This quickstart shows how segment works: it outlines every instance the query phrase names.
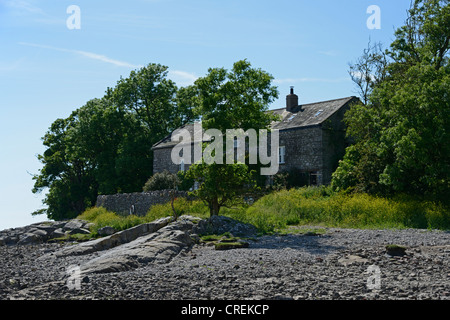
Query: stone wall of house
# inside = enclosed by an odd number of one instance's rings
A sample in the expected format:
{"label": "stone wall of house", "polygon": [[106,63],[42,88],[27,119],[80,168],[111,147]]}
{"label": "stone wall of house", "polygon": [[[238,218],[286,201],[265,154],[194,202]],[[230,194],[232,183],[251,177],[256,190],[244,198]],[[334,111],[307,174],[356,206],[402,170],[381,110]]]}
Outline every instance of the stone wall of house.
{"label": "stone wall of house", "polygon": [[[296,168],[306,172],[312,172],[317,173],[317,184],[323,184],[322,180],[324,161],[323,129],[319,126],[313,126],[309,127],[302,127],[289,130],[280,131],[280,137],[279,146],[285,146],[285,163],[279,165],[279,172],[288,171],[291,169]],[[154,163],[153,167],[154,173],[166,170],[172,173],[177,173],[180,169],[180,165],[173,164],[171,157],[171,148],[154,149]],[[185,171],[190,166],[185,164]],[[270,138],[267,140],[270,142]]]}
{"label": "stone wall of house", "polygon": [[[131,193],[108,195],[98,195],[96,203],[96,207],[103,207],[110,211],[114,212],[121,215],[125,215],[134,214],[140,216],[144,216],[153,205],[158,204],[163,204],[171,201],[170,190],[159,190],[161,191],[156,191],[137,193]],[[180,191],[176,191],[176,197],[188,197],[187,192]]]}
{"label": "stone wall of house", "polygon": [[317,173],[317,184],[322,184],[323,166],[323,154],[324,150],[322,142],[322,128],[319,126],[313,126],[309,127],[303,127],[282,131],[280,133],[280,139],[279,146],[285,146],[285,163],[280,165],[280,172],[287,171],[295,168],[305,172]]}
{"label": "stone wall of house", "polygon": [[179,166],[178,166],[174,164],[173,163],[171,159],[171,152],[172,148],[161,148],[159,149],[154,149],[153,170],[154,173],[162,172],[165,170],[167,170],[172,173],[175,173],[179,171]]}
{"label": "stone wall of house", "polygon": [[[344,155],[346,145],[345,132],[342,125],[342,118],[345,110],[340,110],[321,125],[306,127],[302,127],[280,131],[280,137],[279,146],[285,146],[285,163],[279,165],[279,172],[288,171],[295,168],[308,173],[317,174],[317,185],[326,184],[331,183],[331,175],[337,167],[339,161]],[[171,157],[171,148],[154,149],[154,172],[161,172],[165,170],[174,173],[180,171],[180,165],[173,164]],[[183,167],[187,170],[189,166],[187,164]]]}
{"label": "stone wall of house", "polygon": [[331,182],[332,174],[337,167],[339,162],[344,156],[346,147],[350,144],[349,140],[346,138],[345,125],[343,121],[344,115],[349,108],[351,101],[347,105],[340,109],[322,124],[322,129],[323,159],[324,168],[323,171],[323,184],[327,184]]}

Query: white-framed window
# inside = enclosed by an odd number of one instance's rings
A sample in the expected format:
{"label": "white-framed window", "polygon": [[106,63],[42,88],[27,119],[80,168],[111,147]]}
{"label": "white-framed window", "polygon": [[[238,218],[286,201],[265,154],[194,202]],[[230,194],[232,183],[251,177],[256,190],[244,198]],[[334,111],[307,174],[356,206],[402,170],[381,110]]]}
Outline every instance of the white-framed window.
{"label": "white-framed window", "polygon": [[279,164],[284,164],[285,162],[285,146],[280,146],[279,149]]}

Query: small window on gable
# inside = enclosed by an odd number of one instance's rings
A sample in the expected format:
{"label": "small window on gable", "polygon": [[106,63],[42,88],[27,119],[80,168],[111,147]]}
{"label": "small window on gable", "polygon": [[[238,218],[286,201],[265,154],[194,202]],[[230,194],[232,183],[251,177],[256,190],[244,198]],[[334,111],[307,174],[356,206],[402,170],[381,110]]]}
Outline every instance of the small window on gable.
{"label": "small window on gable", "polygon": [[293,120],[295,118],[296,114],[295,114],[291,116],[286,120],[289,122]]}
{"label": "small window on gable", "polygon": [[280,146],[279,149],[279,164],[284,164],[285,162],[285,146]]}
{"label": "small window on gable", "polygon": [[324,110],[320,110],[313,116],[315,117],[319,116],[323,111]]}

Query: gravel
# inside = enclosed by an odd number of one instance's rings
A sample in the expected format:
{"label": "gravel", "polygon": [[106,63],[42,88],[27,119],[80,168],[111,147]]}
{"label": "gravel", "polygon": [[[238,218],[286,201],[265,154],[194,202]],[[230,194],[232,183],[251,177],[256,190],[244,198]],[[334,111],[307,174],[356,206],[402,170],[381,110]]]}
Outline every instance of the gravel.
{"label": "gravel", "polygon": [[[95,257],[98,253],[81,256],[56,257],[52,253],[62,248],[62,244],[52,244],[0,246],[0,299],[65,299],[182,300],[198,300],[217,299],[224,300],[265,299],[274,300],[331,299],[336,300],[383,299],[417,299],[450,300],[450,232],[411,229],[403,230],[365,230],[326,228],[325,234],[307,233],[267,236],[252,239],[248,248],[219,251],[205,244],[197,244],[189,251],[179,255],[166,264],[149,264],[129,271],[77,276],[77,266]],[[391,256],[387,254],[385,247],[390,244],[405,246],[405,255]]]}

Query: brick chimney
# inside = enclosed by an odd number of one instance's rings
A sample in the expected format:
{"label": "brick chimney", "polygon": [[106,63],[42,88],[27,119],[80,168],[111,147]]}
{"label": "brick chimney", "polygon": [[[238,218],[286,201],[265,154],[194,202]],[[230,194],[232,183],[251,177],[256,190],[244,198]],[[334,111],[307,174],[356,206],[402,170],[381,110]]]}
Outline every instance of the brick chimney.
{"label": "brick chimney", "polygon": [[298,105],[298,97],[295,93],[294,95],[294,88],[292,85],[290,88],[290,94],[286,96],[286,111],[293,112],[294,112],[294,110]]}

